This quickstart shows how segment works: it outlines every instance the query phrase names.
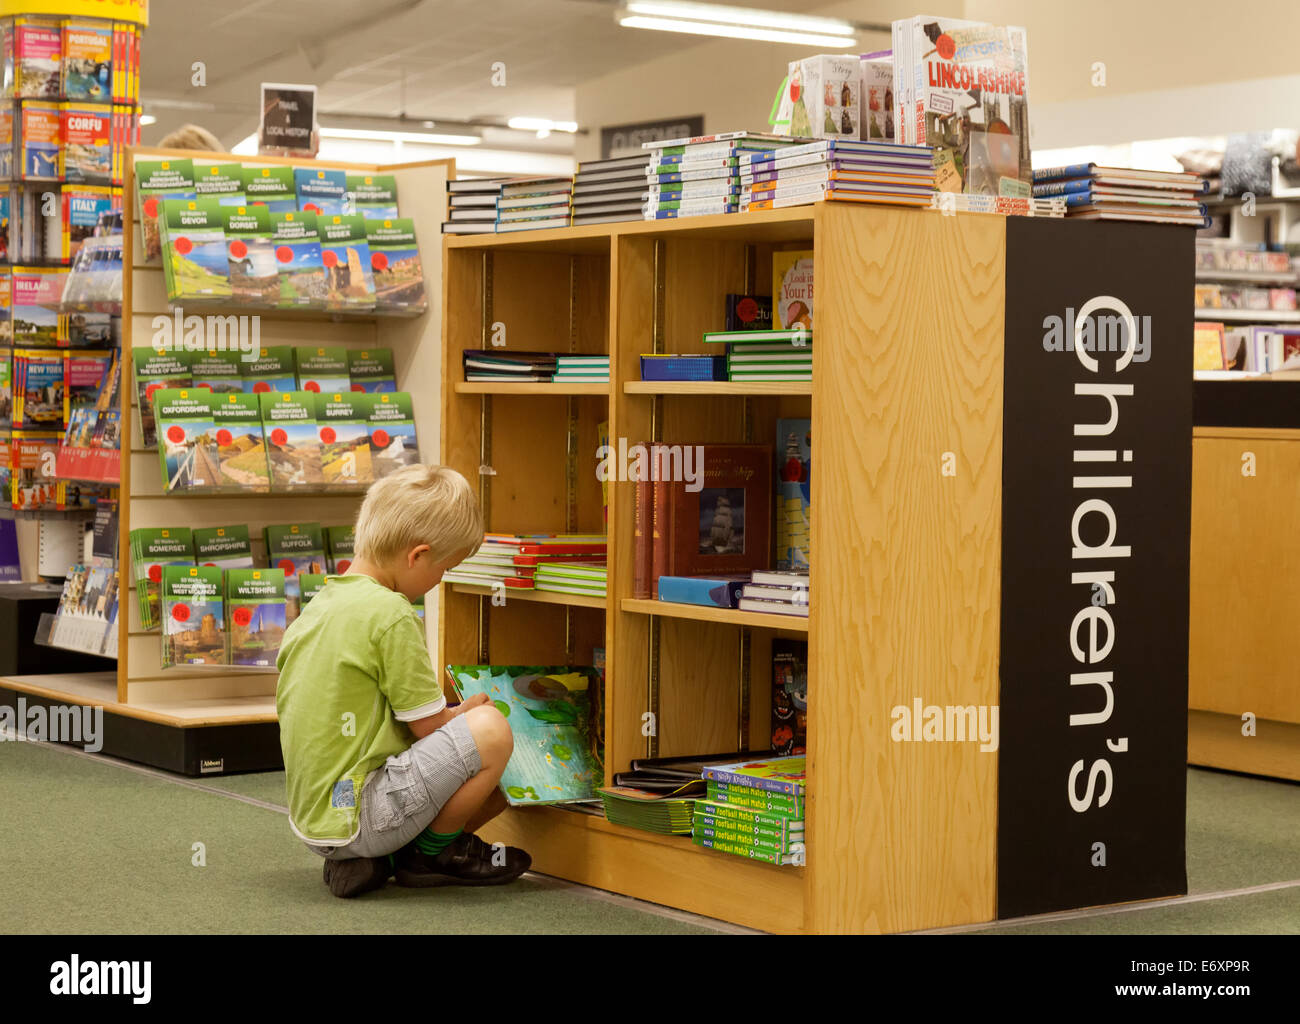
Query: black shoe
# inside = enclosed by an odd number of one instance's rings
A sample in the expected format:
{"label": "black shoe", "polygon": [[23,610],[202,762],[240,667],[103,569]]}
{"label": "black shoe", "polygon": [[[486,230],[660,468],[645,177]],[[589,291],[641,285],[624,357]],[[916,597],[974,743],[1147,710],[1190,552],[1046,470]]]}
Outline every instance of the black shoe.
{"label": "black shoe", "polygon": [[396,883],[406,887],[430,887],[448,885],[486,886],[506,884],[525,872],[531,865],[531,857],[524,851],[514,847],[490,846],[473,834],[463,833],[435,857],[424,854],[411,844],[399,851],[396,857]]}
{"label": "black shoe", "polygon": [[324,860],[323,880],[335,897],[350,898],[384,887],[391,874],[388,857],[376,858],[361,858],[342,860]]}

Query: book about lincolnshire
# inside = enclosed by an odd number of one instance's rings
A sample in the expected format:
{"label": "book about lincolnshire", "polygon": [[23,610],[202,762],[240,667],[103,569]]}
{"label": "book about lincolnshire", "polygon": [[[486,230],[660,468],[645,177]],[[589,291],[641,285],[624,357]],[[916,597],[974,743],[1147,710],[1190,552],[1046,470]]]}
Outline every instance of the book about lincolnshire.
{"label": "book about lincolnshire", "polygon": [[1028,105],[1028,55],[1025,29],[922,15],[910,20],[909,38],[913,73],[913,137],[905,139],[910,144],[934,147],[936,190],[1027,198],[1032,192]]}

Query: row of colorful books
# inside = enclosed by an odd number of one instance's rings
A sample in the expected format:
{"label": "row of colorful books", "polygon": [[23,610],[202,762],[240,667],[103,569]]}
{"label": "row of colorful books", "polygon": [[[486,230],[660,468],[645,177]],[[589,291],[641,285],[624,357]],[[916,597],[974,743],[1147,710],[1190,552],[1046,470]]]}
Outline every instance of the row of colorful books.
{"label": "row of colorful books", "polygon": [[443,575],[444,581],[496,588],[500,586],[510,590],[535,590],[605,596],[607,537],[599,534],[534,534],[528,535],[488,533],[477,552]]}
{"label": "row of colorful books", "polygon": [[356,214],[366,219],[399,220],[396,177],[321,167],[265,166],[232,162],[170,157],[136,161],[134,169],[142,231],[142,244],[146,261],[156,261],[162,253],[159,220],[162,200],[184,200],[215,199],[220,205],[237,207],[264,206],[269,213],[310,212],[327,217]]}
{"label": "row of colorful books", "polygon": [[62,432],[69,426],[73,410],[81,406],[94,405],[99,399],[105,382],[116,373],[117,350],[0,349],[0,412],[4,412],[3,423],[17,430],[52,431]]}
{"label": "row of colorful books", "polygon": [[280,574],[278,597],[287,606],[286,623],[294,620],[302,604],[302,582],[307,576],[346,573],[353,556],[355,536],[353,525],[325,526],[313,521],[266,526],[261,534],[267,559],[260,566],[255,559],[248,526],[241,524],[201,528],[171,527],[132,530],[129,538],[140,628],[147,631],[159,628],[159,585],[165,570],[198,568],[221,571],[274,570]]}
{"label": "row of colorful books", "polygon": [[[809,608],[809,577],[806,570],[755,570],[747,573],[716,575],[674,576],[666,575],[658,577],[655,583],[658,601],[807,617]],[[806,541],[806,524],[804,534],[791,542]]]}
{"label": "row of colorful books", "polygon": [[462,360],[466,382],[524,383],[529,382],[555,383],[608,382],[610,363],[609,355],[511,351],[500,349],[472,349],[463,351]]}
{"label": "row of colorful books", "polygon": [[1257,325],[1230,327],[1221,322],[1197,321],[1194,328],[1194,371],[1229,371],[1249,373],[1266,373],[1300,370],[1300,328],[1295,325]]}
{"label": "row of colorful books", "polygon": [[929,205],[934,191],[933,153],[926,147],[901,145],[879,141],[825,140],[794,145],[778,150],[745,152],[739,159],[741,208],[749,210],[769,209],[803,205],[824,199],[923,207]]}
{"label": "row of colorful books", "polygon": [[70,99],[117,103],[138,103],[141,29],[133,24],[95,18],[24,15],[0,21],[0,50],[3,54],[3,87],[0,99],[19,98]]}
{"label": "row of colorful books", "polygon": [[159,204],[158,227],[168,299],[173,305],[191,302],[241,305],[256,308],[358,312],[417,313],[426,307],[425,284],[414,224],[410,219],[368,219],[359,214],[318,214],[310,210],[271,212],[266,205],[224,205],[214,196],[191,199],[163,199]]}
{"label": "row of colorful books", "polygon": [[1240,242],[1223,239],[1198,239],[1196,243],[1196,268],[1198,272],[1225,271],[1232,274],[1248,274],[1275,275],[1295,278],[1295,269],[1291,256],[1287,252],[1266,250],[1262,244],[1251,247]]}
{"label": "row of colorful books", "polygon": [[121,185],[125,177],[125,149],[140,142],[140,112],[137,106],[79,101],[60,102],[25,99],[13,114],[0,118],[0,178],[88,184]]}
{"label": "row of colorful books", "polygon": [[449,218],[441,227],[444,234],[496,233],[569,226],[573,181],[571,177],[546,177],[536,176],[475,179],[447,182]]}
{"label": "row of colorful books", "polygon": [[209,493],[217,491],[263,492],[363,487],[420,460],[411,397],[407,392],[364,393],[299,391],[219,394],[201,388],[161,389],[151,395],[164,490],[168,493]]}
{"label": "row of colorful books", "polygon": [[0,503],[6,502],[15,511],[62,511],[93,508],[93,488],[76,481],[60,478],[56,471],[60,450],[61,435],[56,432],[15,430],[8,434],[0,430]]}
{"label": "row of colorful books", "polygon": [[63,312],[62,298],[70,274],[67,267],[0,267],[0,345],[13,344],[20,347],[58,347],[102,345],[111,339],[103,324],[93,331],[84,321],[78,322],[76,331],[69,315]]}
{"label": "row of colorful books", "polygon": [[1288,311],[1295,311],[1297,307],[1297,290],[1292,287],[1256,287],[1225,284],[1203,283],[1195,285],[1194,300],[1197,309],[1230,309]]}
{"label": "row of colorful books", "polygon": [[143,444],[152,448],[156,436],[150,397],[161,388],[203,388],[216,394],[309,391],[321,394],[344,392],[379,393],[396,392],[393,354],[391,348],[349,349],[338,346],[267,346],[246,352],[234,350],[135,347],[132,351]]}
{"label": "row of colorful books", "polygon": [[75,259],[82,245],[92,237],[119,234],[123,192],[121,186],[85,184],[50,185],[49,193],[58,197],[56,202],[48,202],[46,192],[26,189],[0,194],[0,261],[14,264],[67,262]]}
{"label": "row of colorful books", "polygon": [[1200,199],[1207,190],[1207,182],[1197,174],[1101,166],[1093,163],[1038,169],[1033,172],[1033,193],[1035,197],[1059,197],[1064,199],[1067,217],[1094,220],[1123,220],[1162,223],[1190,224],[1196,227],[1209,227],[1208,211]]}

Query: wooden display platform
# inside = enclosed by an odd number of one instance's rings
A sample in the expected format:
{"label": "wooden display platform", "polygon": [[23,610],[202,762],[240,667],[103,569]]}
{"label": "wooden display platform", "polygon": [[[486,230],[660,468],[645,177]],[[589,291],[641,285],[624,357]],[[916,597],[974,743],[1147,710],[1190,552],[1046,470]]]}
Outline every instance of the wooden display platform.
{"label": "wooden display platform", "polygon": [[[1300,507],[1300,428],[1197,426],[1194,434],[1189,679],[1189,763],[1280,778],[1300,779],[1300,659],[1297,655],[1294,610],[1300,606],[1300,544],[1289,528]],[[1277,383],[1245,382],[1225,385],[1238,396],[1242,389],[1260,394],[1265,408],[1276,405],[1265,396],[1279,387]],[[1242,736],[1242,714],[1256,717],[1256,736]],[[1298,422],[1295,404],[1289,407],[1290,422]],[[1198,391],[1215,386],[1198,384]]]}

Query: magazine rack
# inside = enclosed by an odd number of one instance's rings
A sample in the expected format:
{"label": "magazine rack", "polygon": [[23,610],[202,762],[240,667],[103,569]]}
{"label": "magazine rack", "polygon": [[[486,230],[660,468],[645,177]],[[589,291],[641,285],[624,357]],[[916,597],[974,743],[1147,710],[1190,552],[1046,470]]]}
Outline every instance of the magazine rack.
{"label": "magazine rack", "polygon": [[[594,531],[602,525],[602,493],[594,473],[599,423],[607,422],[610,443],[771,442],[778,417],[811,417],[816,469],[812,486],[812,584],[808,619],[633,599],[634,483],[608,484],[609,586],[606,600],[510,590],[500,606],[483,587],[444,584],[440,628],[445,663],[591,664],[594,648],[604,647],[606,778],[635,758],[769,747],[770,649],[775,636],[809,641],[808,853],[806,867],[778,867],[697,848],[687,837],[655,835],[562,806],[510,809],[481,832],[485,839],[523,846],[541,872],[751,927],[778,932],[893,932],[989,921],[998,915],[999,758],[968,744],[895,744],[889,738],[890,710],[918,693],[938,706],[999,704],[1003,482],[1004,331],[1010,318],[1006,268],[1013,218],[823,203],[814,206],[730,215],[445,239],[442,461],[478,481],[489,531]],[[643,352],[703,353],[702,332],[721,329],[725,293],[768,293],[774,250],[815,249],[817,366],[812,383],[642,382],[638,366]],[[503,331],[507,348],[611,355],[610,384],[464,383],[460,357],[465,349],[490,348]],[[1135,225],[1056,224],[1116,240]],[[955,452],[962,471],[944,480],[937,463],[943,449]],[[1189,234],[1186,273],[1175,271],[1174,289],[1193,290]]]}
{"label": "magazine rack", "polygon": [[[265,524],[307,520],[330,524],[354,520],[360,494],[164,495],[157,452],[141,446],[131,371],[124,368],[119,563],[122,583],[117,671],[69,676],[7,679],[0,686],[52,701],[102,704],[105,709],[105,752],[188,774],[272,769],[281,766],[275,711],[275,674],[217,667],[205,670],[183,667],[161,670],[158,633],[141,630],[131,570],[129,531],[138,527],[248,525],[257,560],[264,558],[261,536]],[[452,160],[384,166],[223,154],[204,155],[232,162],[330,167],[395,176],[402,215],[414,219],[425,274],[428,309],[418,317],[260,310],[228,305],[221,313],[260,315],[261,345],[329,345],[353,348],[392,348],[399,387],[413,395],[416,429],[424,461],[432,461],[439,447],[439,408],[432,398],[440,389],[441,247],[437,242],[445,212],[447,180],[456,176]],[[195,156],[193,152],[140,147],[128,149],[124,220],[123,343],[128,367],[132,345],[149,345],[155,315],[170,315],[160,262],[143,263],[133,171],[136,160]],[[436,595],[430,595],[425,621],[435,621]]]}

